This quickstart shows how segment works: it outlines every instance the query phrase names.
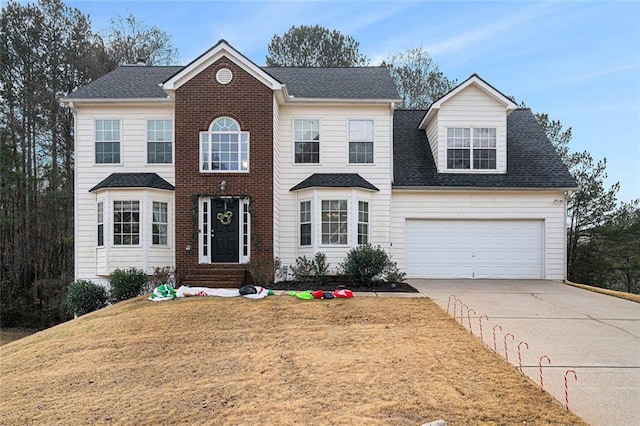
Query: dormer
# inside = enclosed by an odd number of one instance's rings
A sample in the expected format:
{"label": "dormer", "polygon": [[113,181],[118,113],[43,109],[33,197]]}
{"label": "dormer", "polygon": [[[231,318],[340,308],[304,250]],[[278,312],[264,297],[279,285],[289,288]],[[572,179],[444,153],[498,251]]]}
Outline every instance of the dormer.
{"label": "dormer", "polygon": [[516,104],[477,75],[474,74],[458,86],[432,104],[418,127],[426,132],[438,173],[483,173],[504,174],[507,170],[507,116],[517,108]]}

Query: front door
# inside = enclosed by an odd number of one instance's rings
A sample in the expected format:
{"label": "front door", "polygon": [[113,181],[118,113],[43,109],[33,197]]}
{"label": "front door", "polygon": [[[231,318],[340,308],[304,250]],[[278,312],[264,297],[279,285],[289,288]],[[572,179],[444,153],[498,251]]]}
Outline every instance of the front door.
{"label": "front door", "polygon": [[239,201],[236,199],[223,200],[225,199],[216,199],[211,202],[212,206],[211,213],[211,246],[212,250],[211,255],[211,263],[235,263],[239,262],[239,226],[241,219],[239,212]]}

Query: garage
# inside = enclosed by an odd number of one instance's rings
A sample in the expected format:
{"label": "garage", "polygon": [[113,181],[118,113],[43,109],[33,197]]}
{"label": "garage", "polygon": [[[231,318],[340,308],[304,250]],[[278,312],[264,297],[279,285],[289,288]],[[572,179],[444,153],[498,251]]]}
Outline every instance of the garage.
{"label": "garage", "polygon": [[543,220],[445,220],[407,219],[405,229],[405,270],[410,277],[433,278],[473,278],[538,279],[543,278],[543,240],[544,224]]}

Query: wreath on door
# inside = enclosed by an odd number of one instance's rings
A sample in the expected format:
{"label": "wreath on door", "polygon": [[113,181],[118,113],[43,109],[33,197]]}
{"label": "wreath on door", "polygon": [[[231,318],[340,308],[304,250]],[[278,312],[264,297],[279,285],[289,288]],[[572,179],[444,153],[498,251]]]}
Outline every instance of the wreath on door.
{"label": "wreath on door", "polygon": [[223,212],[225,213],[220,212],[217,214],[217,218],[219,222],[226,226],[231,225],[233,213],[230,211]]}

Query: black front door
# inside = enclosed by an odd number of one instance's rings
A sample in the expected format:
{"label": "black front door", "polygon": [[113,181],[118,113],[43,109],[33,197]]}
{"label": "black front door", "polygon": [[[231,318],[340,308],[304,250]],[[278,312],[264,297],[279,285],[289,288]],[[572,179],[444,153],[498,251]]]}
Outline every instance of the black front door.
{"label": "black front door", "polygon": [[239,226],[240,222],[239,209],[239,202],[237,199],[231,200],[218,200],[212,200],[212,216],[211,218],[213,231],[211,244],[212,248],[212,263],[239,262]]}

